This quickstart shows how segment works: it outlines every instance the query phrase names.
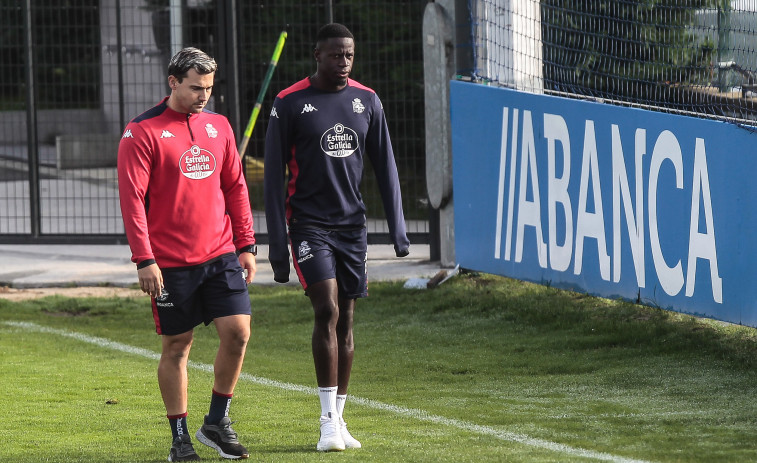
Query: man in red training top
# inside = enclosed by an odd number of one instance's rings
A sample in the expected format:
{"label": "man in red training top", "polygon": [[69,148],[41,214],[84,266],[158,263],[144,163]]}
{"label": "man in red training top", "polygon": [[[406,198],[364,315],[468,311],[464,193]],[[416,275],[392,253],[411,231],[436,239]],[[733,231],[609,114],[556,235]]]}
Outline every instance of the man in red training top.
{"label": "man in red training top", "polygon": [[222,457],[232,459],[249,458],[248,451],[239,443],[228,416],[229,405],[240,373],[250,332],[251,308],[247,287],[256,273],[256,247],[248,192],[232,129],[225,117],[204,109],[212,92],[217,64],[211,57],[197,48],[184,48],[172,58],[168,67],[168,82],[172,93],[157,105],[131,121],[123,133],[118,152],[118,174],[121,209],[126,233],[142,290],[151,296],[156,330],[162,337],[162,352],[158,368],[159,386],[173,435],[168,461],[199,461],[187,429],[187,363],[195,326],[214,322],[220,342],[214,366],[214,382],[209,411],[196,435],[201,442],[217,450]]}

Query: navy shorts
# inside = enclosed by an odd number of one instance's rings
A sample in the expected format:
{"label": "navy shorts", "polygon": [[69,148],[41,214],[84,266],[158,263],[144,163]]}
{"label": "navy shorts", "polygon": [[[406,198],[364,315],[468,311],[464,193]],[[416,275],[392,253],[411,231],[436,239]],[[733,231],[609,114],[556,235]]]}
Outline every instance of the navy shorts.
{"label": "navy shorts", "polygon": [[290,229],[289,234],[294,267],[303,287],[307,292],[308,285],[329,279],[336,279],[340,297],[351,299],[361,298],[368,296],[366,267],[367,251],[367,232],[365,228],[345,230],[328,230],[316,228],[305,228],[301,229]]}
{"label": "navy shorts", "polygon": [[251,315],[251,306],[243,271],[235,254],[229,252],[201,266],[171,269],[161,269],[164,283],[163,293],[156,299],[152,299],[153,313],[157,333],[163,335],[175,335],[187,332],[202,323],[208,325],[216,318],[233,315]]}

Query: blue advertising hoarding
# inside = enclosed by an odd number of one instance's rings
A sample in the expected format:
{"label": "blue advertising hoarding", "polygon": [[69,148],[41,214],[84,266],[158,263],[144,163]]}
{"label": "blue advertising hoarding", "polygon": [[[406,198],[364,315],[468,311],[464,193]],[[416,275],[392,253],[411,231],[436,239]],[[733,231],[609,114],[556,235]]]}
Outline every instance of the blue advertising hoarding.
{"label": "blue advertising hoarding", "polygon": [[757,327],[757,298],[754,293],[757,220],[754,212],[757,192],[757,133],[723,122],[550,96],[532,94],[464,82],[451,81],[451,110],[455,220],[455,255],[461,267],[611,298],[622,298],[658,307]]}

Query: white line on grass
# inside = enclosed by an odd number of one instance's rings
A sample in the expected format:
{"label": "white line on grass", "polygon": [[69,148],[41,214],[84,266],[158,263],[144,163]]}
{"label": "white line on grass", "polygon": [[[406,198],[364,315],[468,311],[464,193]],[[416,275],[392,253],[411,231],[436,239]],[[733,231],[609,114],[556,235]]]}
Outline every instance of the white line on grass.
{"label": "white line on grass", "polygon": [[[451,427],[508,441],[569,455],[619,463],[649,463],[644,460],[631,459],[600,452],[573,447],[567,445],[531,437],[521,434],[499,430],[492,427],[479,425],[466,421],[430,414],[424,410],[408,408],[357,397],[351,395],[349,401],[368,407],[402,416]],[[124,344],[104,338],[97,337],[71,331],[62,330],[26,322],[7,321],[3,324],[27,330],[53,334],[75,339],[80,341],[98,346],[155,360],[159,360],[160,354],[149,350]],[[313,395],[317,395],[317,388],[277,381],[248,374],[243,372],[239,379],[265,386]],[[213,365],[189,361],[188,366],[194,369],[213,373]]]}

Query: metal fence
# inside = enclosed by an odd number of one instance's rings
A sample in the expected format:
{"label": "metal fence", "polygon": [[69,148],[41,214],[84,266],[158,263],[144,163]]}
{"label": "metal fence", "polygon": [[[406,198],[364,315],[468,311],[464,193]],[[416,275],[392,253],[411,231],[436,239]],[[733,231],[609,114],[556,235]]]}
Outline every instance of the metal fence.
{"label": "metal fence", "polygon": [[757,115],[757,2],[749,0],[676,0],[567,2],[560,0],[473,0],[469,3],[473,26],[474,69],[462,69],[460,73],[479,82],[516,88],[523,91],[584,98],[607,103],[636,106],[658,111],[672,112],[754,126]]}
{"label": "metal fence", "polygon": [[[257,234],[265,242],[265,221],[262,209],[262,185],[259,166],[269,109],[278,91],[314,72],[313,40],[319,27],[331,20],[349,25],[356,37],[356,62],[352,77],[375,89],[384,103],[399,168],[408,229],[414,242],[428,241],[429,227],[425,183],[422,46],[420,41],[422,14],[426,1],[345,1],[331,2],[203,0],[0,0],[0,169],[0,242],[125,243],[118,199],[116,168],[117,146],[125,124],[168,94],[165,71],[170,56],[183,46],[198,46],[213,55],[219,63],[210,109],[228,116],[239,141],[258,95],[279,32],[287,30],[288,38],[247,149],[246,169]],[[387,232],[381,204],[369,165],[362,190],[369,210],[369,235],[372,242],[385,241]]]}

